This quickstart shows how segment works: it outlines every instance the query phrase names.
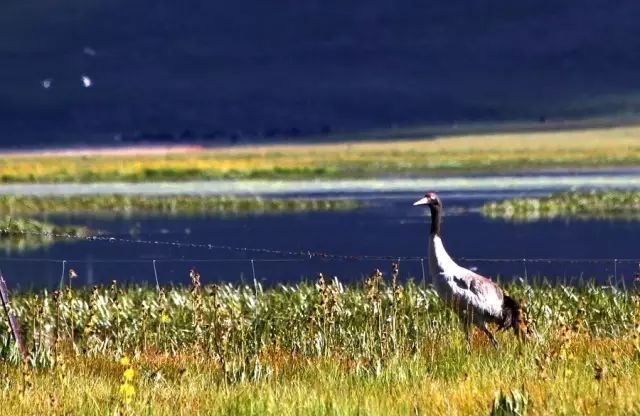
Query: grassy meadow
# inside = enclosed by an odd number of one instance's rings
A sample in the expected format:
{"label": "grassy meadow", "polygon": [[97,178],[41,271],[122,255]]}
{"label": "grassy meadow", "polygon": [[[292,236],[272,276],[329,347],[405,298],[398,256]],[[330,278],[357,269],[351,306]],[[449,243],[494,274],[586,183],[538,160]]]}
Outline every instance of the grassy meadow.
{"label": "grassy meadow", "polygon": [[22,366],[6,323],[0,323],[0,396],[5,414],[19,415],[42,414],[311,414],[315,415],[370,414],[376,415],[435,414],[628,414],[640,411],[640,290],[623,291],[586,282],[576,287],[515,283],[507,286],[509,293],[526,304],[526,322],[531,334],[528,341],[519,341],[513,333],[498,333],[500,349],[494,350],[483,335],[476,330],[469,348],[456,317],[427,285],[398,281],[396,267],[386,279],[377,271],[360,284],[346,285],[319,277],[316,282],[273,286],[216,284],[202,285],[198,272],[191,270],[191,284],[180,287],[117,286],[75,289],[71,277],[64,291],[14,294],[11,306],[21,324],[29,355]]}
{"label": "grassy meadow", "polygon": [[501,201],[488,202],[481,208],[481,212],[486,216],[494,218],[501,218],[517,221],[534,221],[540,219],[550,219],[559,217],[566,218],[615,218],[640,219],[640,191],[616,190],[597,191],[567,191],[557,192],[547,197],[538,197],[514,198]]}
{"label": "grassy meadow", "polygon": [[390,174],[401,175],[426,175],[462,172],[479,172],[561,167],[629,166],[640,164],[640,127],[619,127],[580,130],[482,134],[439,137],[426,139],[417,137],[413,140],[379,141],[362,141],[349,143],[243,146],[164,154],[72,156],[27,154],[19,155],[5,155],[0,162],[0,183],[39,182],[77,182],[187,180],[191,179],[306,178],[376,177]]}

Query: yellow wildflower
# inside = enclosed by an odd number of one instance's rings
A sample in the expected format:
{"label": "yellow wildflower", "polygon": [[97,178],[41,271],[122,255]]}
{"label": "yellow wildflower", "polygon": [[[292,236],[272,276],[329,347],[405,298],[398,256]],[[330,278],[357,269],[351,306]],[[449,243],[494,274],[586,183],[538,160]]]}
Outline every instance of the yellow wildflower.
{"label": "yellow wildflower", "polygon": [[163,313],[160,317],[160,321],[163,323],[168,323],[170,320],[169,316],[167,314]]}
{"label": "yellow wildflower", "polygon": [[132,400],[135,394],[135,387],[132,385],[128,383],[124,383],[119,387],[120,394],[124,403],[129,404]]}
{"label": "yellow wildflower", "polygon": [[123,376],[126,381],[131,381],[133,378],[135,374],[135,370],[133,368],[129,368],[124,371]]}
{"label": "yellow wildflower", "polygon": [[126,383],[125,383],[120,386],[120,393],[124,396],[133,396],[135,393],[135,388],[132,384]]}
{"label": "yellow wildflower", "polygon": [[130,365],[130,361],[127,355],[124,355],[120,360],[120,364],[123,366],[128,366]]}

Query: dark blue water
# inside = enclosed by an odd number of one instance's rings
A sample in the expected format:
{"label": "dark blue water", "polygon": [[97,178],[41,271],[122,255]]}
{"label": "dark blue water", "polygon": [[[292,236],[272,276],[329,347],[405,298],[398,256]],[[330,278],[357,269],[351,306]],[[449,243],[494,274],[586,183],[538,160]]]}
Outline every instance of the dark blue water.
{"label": "dark blue water", "polygon": [[[381,198],[368,199],[370,206],[352,211],[238,216],[157,217],[126,218],[62,217],[53,218],[60,223],[81,223],[119,237],[221,245],[289,251],[327,252],[343,255],[403,256],[427,257],[428,214],[425,209],[411,206],[415,195],[396,194]],[[205,282],[224,281],[253,281],[252,258],[256,278],[266,284],[314,279],[318,272],[347,281],[359,280],[375,268],[388,271],[392,260],[333,260],[295,256],[146,244],[83,241],[58,243],[45,249],[10,255],[14,260],[0,259],[0,266],[11,286],[32,287],[56,287],[62,274],[62,260],[66,260],[65,273],[71,267],[80,275],[76,284],[110,283],[113,278],[120,282],[145,281],[156,283],[152,260],[155,260],[159,283],[189,283],[188,269],[195,265]],[[514,223],[483,218],[476,210],[490,194],[440,194],[445,202],[443,237],[450,254],[457,258],[490,259],[515,259],[509,262],[459,260],[464,265],[477,268],[479,273],[505,279],[543,275],[556,279],[595,278],[604,283],[616,272],[617,278],[629,278],[638,271],[639,264],[621,261],[594,262],[595,259],[627,259],[640,257],[637,244],[640,233],[640,222],[621,220],[558,220],[527,223]],[[417,260],[401,262],[401,277],[422,279],[421,263]],[[588,259],[584,262],[525,262],[518,260],[523,258]]]}

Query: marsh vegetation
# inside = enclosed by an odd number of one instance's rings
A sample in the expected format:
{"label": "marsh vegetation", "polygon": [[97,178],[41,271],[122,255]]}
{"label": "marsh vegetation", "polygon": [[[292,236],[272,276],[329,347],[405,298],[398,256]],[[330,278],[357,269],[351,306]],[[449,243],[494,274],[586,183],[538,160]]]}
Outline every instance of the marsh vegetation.
{"label": "marsh vegetation", "polygon": [[337,280],[321,277],[315,282],[264,288],[260,285],[202,284],[198,272],[191,270],[191,285],[172,287],[120,286],[114,281],[110,287],[72,288],[73,278],[62,291],[15,294],[12,306],[22,327],[29,352],[27,365],[17,366],[18,356],[6,324],[0,324],[2,387],[0,393],[6,413],[29,414],[36,412],[98,414],[114,413],[192,414],[196,413],[273,414],[403,414],[412,413],[483,414],[515,407],[528,414],[571,413],[598,413],[619,414],[638,411],[640,371],[640,296],[638,290],[621,291],[611,286],[597,286],[586,282],[574,287],[516,283],[507,286],[509,293],[525,302],[529,325],[539,334],[522,343],[511,333],[497,334],[502,347],[496,352],[481,333],[474,334],[470,351],[455,316],[428,285],[398,281],[395,273],[386,278],[376,271],[360,284],[344,285]]}
{"label": "marsh vegetation", "polygon": [[17,195],[0,195],[0,211],[16,215],[51,214],[84,213],[107,214],[192,214],[207,213],[234,214],[264,212],[289,212],[345,210],[361,207],[362,203],[354,199],[338,198],[266,198],[258,196],[217,196],[195,195],[152,196],[114,194],[110,195],[39,196]]}
{"label": "marsh vegetation", "polygon": [[640,191],[615,190],[595,191],[569,191],[557,192],[545,197],[537,197],[515,198],[499,201],[489,202],[482,206],[481,211],[485,216],[518,221],[531,221],[539,219],[550,219],[558,217],[569,218],[613,218],[640,219]]}
{"label": "marsh vegetation", "polygon": [[91,230],[85,226],[75,225],[63,225],[61,226],[33,219],[10,217],[12,216],[6,216],[0,219],[0,250],[7,252],[16,251],[20,251],[41,248],[51,244],[56,240],[56,235],[65,235],[77,237],[82,237],[90,235]]}

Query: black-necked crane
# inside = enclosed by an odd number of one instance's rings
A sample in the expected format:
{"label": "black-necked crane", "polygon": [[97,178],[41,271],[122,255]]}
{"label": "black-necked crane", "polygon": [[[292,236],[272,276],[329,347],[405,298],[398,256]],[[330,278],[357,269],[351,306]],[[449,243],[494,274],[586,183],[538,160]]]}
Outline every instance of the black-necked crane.
{"label": "black-necked crane", "polygon": [[428,205],[431,215],[431,222],[428,257],[430,274],[434,287],[440,298],[453,308],[460,318],[464,326],[467,337],[469,341],[472,323],[478,326],[489,338],[494,347],[498,348],[498,342],[487,326],[489,322],[497,323],[500,329],[505,330],[513,327],[515,334],[521,337],[523,328],[521,328],[522,310],[519,304],[491,280],[463,267],[459,266],[449,255],[444,246],[441,235],[441,217],[443,209],[442,202],[436,193],[428,192],[425,196],[412,205],[417,206]]}

